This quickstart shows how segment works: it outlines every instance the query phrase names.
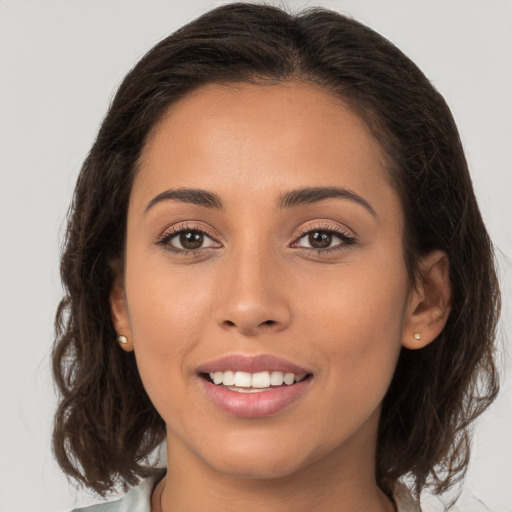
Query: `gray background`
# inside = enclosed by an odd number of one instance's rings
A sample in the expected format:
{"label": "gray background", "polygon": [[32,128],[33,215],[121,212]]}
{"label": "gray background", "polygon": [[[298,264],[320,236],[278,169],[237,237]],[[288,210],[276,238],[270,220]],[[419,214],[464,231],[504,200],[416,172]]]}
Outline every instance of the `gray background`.
{"label": "gray background", "polygon": [[[188,1],[124,0],[0,0],[0,383],[0,511],[64,511],[93,500],[69,486],[54,463],[49,447],[51,422],[55,403],[48,361],[52,338],[54,310],[61,293],[58,274],[58,255],[67,207],[76,175],[91,144],[114,91],[125,73],[152,45],[179,26],[221,2],[201,0]],[[317,4],[353,15],[393,41],[421,67],[449,102],[461,132],[481,208],[498,251],[504,299],[500,356],[505,377],[499,400],[478,423],[471,466],[456,510],[512,512],[512,417],[511,364],[503,333],[510,331],[512,287],[512,207],[510,198],[512,190],[512,2],[508,0],[338,0],[317,2],[287,2],[293,9]],[[441,509],[427,498],[423,508],[427,512]]]}

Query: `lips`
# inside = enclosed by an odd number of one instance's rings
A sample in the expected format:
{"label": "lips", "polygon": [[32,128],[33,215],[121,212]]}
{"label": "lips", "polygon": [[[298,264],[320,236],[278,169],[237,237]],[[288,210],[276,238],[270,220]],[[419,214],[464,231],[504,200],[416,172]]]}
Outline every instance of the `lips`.
{"label": "lips", "polygon": [[305,394],[310,384],[312,372],[305,368],[279,357],[268,355],[251,356],[239,355],[231,355],[202,365],[197,369],[201,377],[201,385],[207,396],[216,406],[229,415],[241,417],[256,418],[275,414],[286,408]]}
{"label": "lips", "polygon": [[250,356],[235,354],[206,363],[198,367],[198,372],[207,374],[217,372],[222,372],[235,370],[250,373],[255,373],[267,371],[279,371],[285,373],[291,373],[298,375],[312,373],[309,369],[302,367],[282,358],[266,354],[255,356]]}

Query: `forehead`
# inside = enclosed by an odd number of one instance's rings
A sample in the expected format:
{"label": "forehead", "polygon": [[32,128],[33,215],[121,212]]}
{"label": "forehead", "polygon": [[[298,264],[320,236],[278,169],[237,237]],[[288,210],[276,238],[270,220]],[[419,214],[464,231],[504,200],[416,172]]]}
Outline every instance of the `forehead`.
{"label": "forehead", "polygon": [[177,187],[205,188],[221,195],[238,194],[241,188],[255,193],[263,189],[282,193],[287,189],[309,186],[345,186],[370,197],[385,185],[389,189],[385,154],[364,121],[341,100],[317,86],[295,82],[275,85],[237,84],[208,85],[198,89],[171,106],[149,136],[141,156],[138,176],[133,189],[143,188],[147,199],[165,189]]}

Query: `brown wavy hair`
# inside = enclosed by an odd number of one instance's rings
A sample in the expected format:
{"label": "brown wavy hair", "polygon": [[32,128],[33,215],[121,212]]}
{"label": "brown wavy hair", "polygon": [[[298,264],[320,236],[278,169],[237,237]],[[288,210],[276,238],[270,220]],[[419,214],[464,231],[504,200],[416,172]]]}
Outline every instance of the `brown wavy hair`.
{"label": "brown wavy hair", "polygon": [[65,291],[56,316],[56,338],[53,350],[53,372],[61,397],[54,423],[53,448],[58,462],[67,474],[103,496],[120,483],[127,487],[155,471],[147,456],[165,439],[165,425],[143,388],[133,354],[119,350],[110,314],[109,299],[116,263],[123,260],[128,202],[138,159],[149,133],[169,106],[196,88],[209,83],[276,83],[293,80],[314,84],[343,99],[364,119],[388,155],[390,178],[401,196],[405,218],[404,248],[410,279],[414,282],[418,258],[438,248],[448,255],[453,296],[452,310],[443,331],[433,343],[418,351],[402,349],[396,371],[382,407],[376,458],[376,483],[389,494],[398,478],[406,475],[412,478],[417,497],[426,485],[440,494],[463,476],[468,464],[471,422],[484,411],[496,396],[499,381],[492,355],[499,309],[499,293],[492,246],[479,212],[457,128],[445,101],[414,63],[386,39],[353,19],[322,9],[312,9],[293,15],[274,7],[239,3],[226,5],[209,12],[175,32],[151,49],[126,76],[113,100],[79,176],[70,210],[61,263],[61,275]]}

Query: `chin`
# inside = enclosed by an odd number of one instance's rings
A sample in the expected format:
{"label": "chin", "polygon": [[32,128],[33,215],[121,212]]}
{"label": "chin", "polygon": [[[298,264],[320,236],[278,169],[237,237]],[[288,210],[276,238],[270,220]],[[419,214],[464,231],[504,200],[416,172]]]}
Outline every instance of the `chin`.
{"label": "chin", "polygon": [[196,451],[197,455],[211,468],[230,477],[251,480],[279,479],[288,477],[302,470],[329,452],[328,448],[321,449],[317,446],[309,447],[302,437],[290,435],[283,436],[259,433],[260,435],[252,436],[240,432],[224,438],[217,438],[215,443]]}
{"label": "chin", "polygon": [[230,458],[226,460],[216,461],[212,464],[210,464],[213,469],[230,477],[249,480],[270,480],[283,479],[297,473],[307,465],[306,461],[300,460],[296,457],[284,456],[280,457],[275,454],[266,457],[261,455],[257,457],[253,454],[242,457]]}

